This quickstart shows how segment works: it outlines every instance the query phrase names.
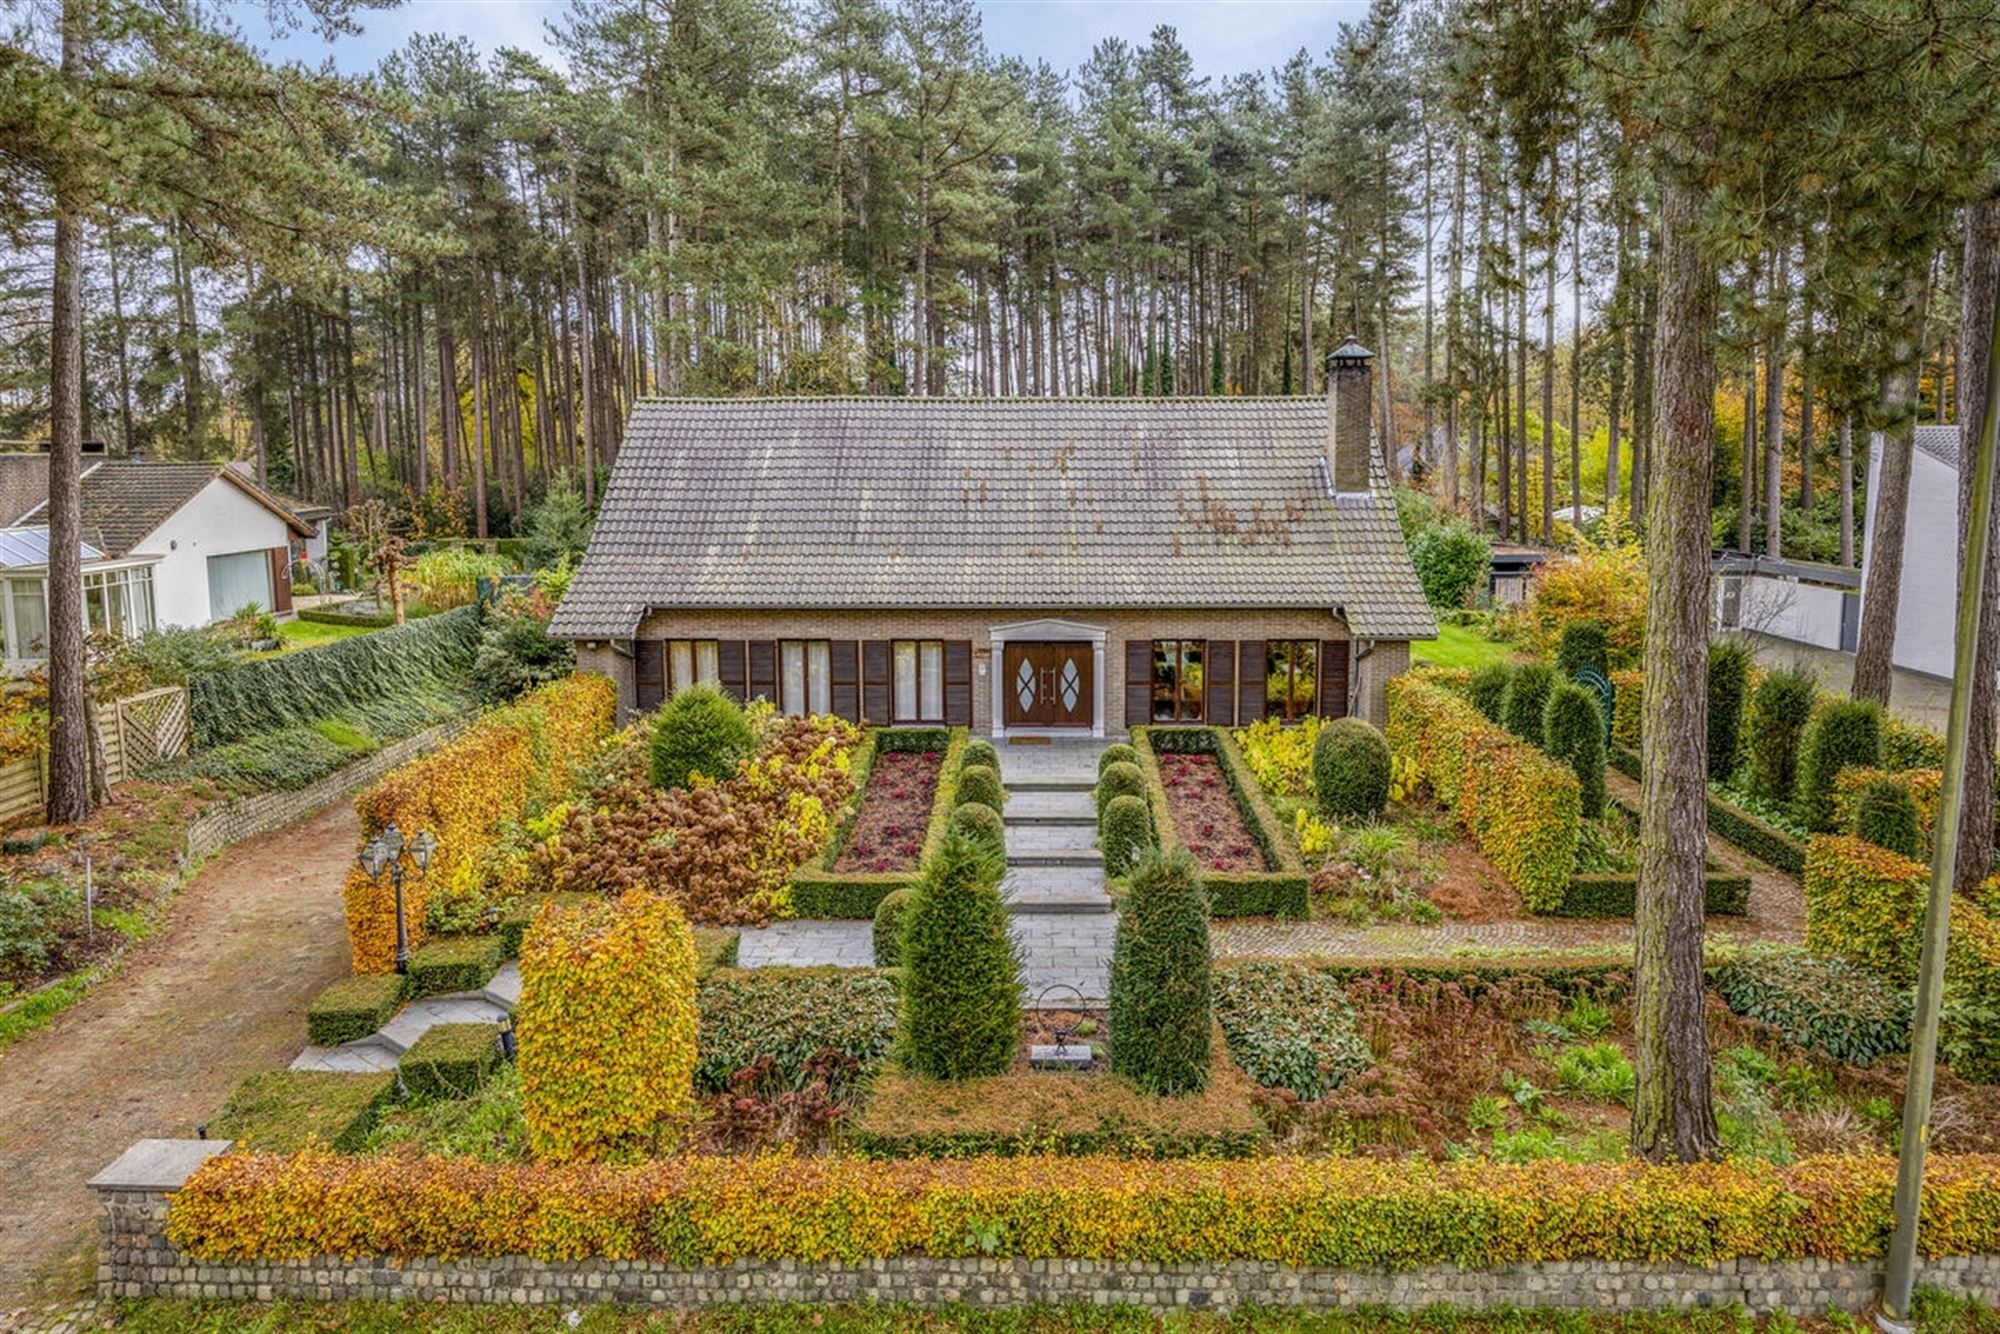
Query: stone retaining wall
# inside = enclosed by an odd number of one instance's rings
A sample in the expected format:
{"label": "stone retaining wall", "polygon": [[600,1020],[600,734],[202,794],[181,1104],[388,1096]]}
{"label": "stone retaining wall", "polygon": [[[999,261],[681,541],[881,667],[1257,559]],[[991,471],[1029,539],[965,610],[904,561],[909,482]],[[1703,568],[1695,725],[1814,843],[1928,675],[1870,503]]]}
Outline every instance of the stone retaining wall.
{"label": "stone retaining wall", "polygon": [[186,834],[183,865],[190,870],[224,848],[306,817],[373,782],[406,761],[443,743],[467,725],[467,720],[455,719],[389,744],[372,755],[341,768],[305,788],[289,791],[273,791],[238,798],[217,806],[192,820]]}
{"label": "stone retaining wall", "polygon": [[[97,1288],[102,1299],[166,1297],[268,1301],[439,1300],[459,1303],[578,1306],[606,1301],[673,1309],[739,1303],[964,1303],[972,1305],[1121,1304],[1163,1309],[1256,1306],[1334,1309],[1366,1306],[1413,1310],[1433,1305],[1608,1310],[1741,1306],[1756,1313],[1783,1309],[1799,1316],[1866,1308],[1880,1292],[1881,1263],[1731,1261],[1709,1266],[1606,1262],[1571,1262],[1472,1270],[1444,1264],[1407,1271],[1296,1268],[1273,1263],[1166,1264],[1075,1260],[893,1258],[854,1265],[752,1260],[714,1267],[682,1267],[646,1261],[545,1262],[526,1258],[391,1261],[379,1258],[213,1263],[183,1255],[163,1235],[172,1189],[217,1143],[147,1141],[94,1180],[106,1209]],[[1930,1261],[1919,1276],[1924,1284],[1987,1303],[2000,1302],[2000,1255]],[[175,1161],[172,1171],[119,1171],[146,1147]]]}

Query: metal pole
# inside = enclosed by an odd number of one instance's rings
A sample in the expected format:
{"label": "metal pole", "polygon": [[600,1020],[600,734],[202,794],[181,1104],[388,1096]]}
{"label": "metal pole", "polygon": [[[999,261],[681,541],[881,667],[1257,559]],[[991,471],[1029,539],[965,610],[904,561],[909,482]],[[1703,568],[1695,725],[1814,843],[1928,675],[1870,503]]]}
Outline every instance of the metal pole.
{"label": "metal pole", "polygon": [[399,855],[391,864],[390,869],[394,891],[396,923],[396,973],[408,974],[409,954],[404,912],[403,871]]}
{"label": "metal pole", "polygon": [[1992,502],[1996,428],[2000,430],[2000,310],[1997,306],[1989,340],[1990,354],[1985,400],[1973,459],[1974,477],[1967,545],[1963,554],[1956,625],[1955,657],[1943,781],[1934,838],[1903,1123],[1893,1231],[1878,1326],[1886,1334],[1909,1334],[1917,1254],[1917,1238],[1949,926],[1949,913],[1967,773],[1971,699],[1976,667],[1976,642],[1987,560]]}

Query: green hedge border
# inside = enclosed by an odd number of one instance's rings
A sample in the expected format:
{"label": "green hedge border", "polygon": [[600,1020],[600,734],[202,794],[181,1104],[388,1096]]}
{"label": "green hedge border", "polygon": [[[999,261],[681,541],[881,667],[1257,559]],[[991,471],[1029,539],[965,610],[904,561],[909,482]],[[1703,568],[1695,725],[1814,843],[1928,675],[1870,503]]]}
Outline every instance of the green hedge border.
{"label": "green hedge border", "polygon": [[[1804,873],[1805,843],[1718,796],[1709,788],[1706,799],[1709,827],[1713,832],[1744,852],[1773,867],[1797,877]],[[1623,747],[1613,746],[1608,753],[1611,766],[1635,781],[1640,781],[1642,771],[1638,755]]]}
{"label": "green hedge border", "polygon": [[1233,740],[1224,730],[1208,726],[1134,727],[1130,738],[1147,781],[1149,803],[1162,847],[1169,850],[1181,846],[1172,821],[1158,759],[1158,752],[1215,754],[1244,821],[1272,872],[1201,872],[1210,899],[1212,917],[1263,916],[1305,918],[1309,911],[1309,873],[1301,858],[1281,834],[1276,817]]}
{"label": "green hedge border", "polygon": [[355,975],[339,979],[331,984],[312,1001],[307,1010],[307,1032],[309,1042],[316,1046],[329,1047],[367,1037],[379,1030],[395,1013],[403,1000],[403,977],[390,973],[377,975]]}
{"label": "green hedge border", "polygon": [[497,932],[492,934],[443,936],[427,942],[411,955],[407,977],[406,994],[411,999],[483,990],[506,959],[504,938]]}
{"label": "green hedge border", "polygon": [[1345,984],[1361,979],[1400,976],[1427,981],[1457,983],[1475,992],[1518,977],[1534,978],[1565,996],[1630,988],[1633,970],[1629,947],[1622,958],[1602,952],[1584,958],[1525,955],[1427,956],[1354,958],[1325,956],[1242,956],[1216,961],[1215,968],[1223,970],[1261,963],[1294,965],[1331,976]]}
{"label": "green hedge border", "polygon": [[967,727],[871,728],[855,751],[851,764],[856,784],[824,849],[792,874],[788,885],[793,916],[812,919],[871,919],[884,896],[915,883],[919,871],[835,873],[831,868],[849,839],[878,752],[942,750],[944,755],[919,864],[928,861],[944,840],[969,739]]}
{"label": "green hedge border", "polygon": [[330,609],[310,608],[297,611],[294,616],[301,622],[347,627],[372,628],[385,628],[395,623],[391,612],[364,613],[348,613]]}
{"label": "green hedge border", "polygon": [[[1634,874],[1574,874],[1560,904],[1542,915],[1569,918],[1633,918],[1636,910],[1637,880]],[[1752,880],[1748,876],[1722,872],[1711,861],[1705,880],[1705,913],[1712,916],[1746,916]],[[1640,812],[1615,795],[1607,800],[1607,815],[1617,815],[1636,826]]]}

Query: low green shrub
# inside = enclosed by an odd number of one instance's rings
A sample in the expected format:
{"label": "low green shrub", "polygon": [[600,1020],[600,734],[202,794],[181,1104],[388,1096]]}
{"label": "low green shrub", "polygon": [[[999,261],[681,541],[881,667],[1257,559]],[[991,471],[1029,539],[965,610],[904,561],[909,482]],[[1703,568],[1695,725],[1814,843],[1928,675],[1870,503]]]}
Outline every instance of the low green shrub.
{"label": "low green shrub", "polygon": [[1810,833],[1832,832],[1836,825],[1836,778],[1846,767],[1876,767],[1881,761],[1881,706],[1869,700],[1837,699],[1826,702],[1810,720],[1801,738],[1794,803],[1798,823]]}
{"label": "low green shrub", "polygon": [[782,1078],[797,1084],[815,1055],[831,1048],[854,1061],[865,1074],[877,1067],[888,1054],[896,1026],[897,998],[894,982],[885,973],[870,969],[783,968],[746,970],[720,969],[697,984],[699,1030],[694,1077],[696,1088],[711,1092],[728,1091],[731,1076],[767,1056],[775,1061]]}
{"label": "low green shrub", "polygon": [[1636,1086],[1634,1066],[1618,1044],[1607,1039],[1567,1048],[1558,1055],[1553,1071],[1557,1087],[1590,1097],[1630,1105]]}
{"label": "low green shrub", "polygon": [[963,764],[992,768],[997,774],[1001,767],[998,751],[990,740],[981,738],[969,741],[965,748]]}
{"label": "low green shrub", "polygon": [[1867,783],[1855,797],[1853,833],[1863,840],[1913,860],[1922,859],[1924,840],[1917,803],[1905,783],[1885,778]]}
{"label": "low green shrub", "polygon": [[339,1072],[278,1070],[255,1073],[238,1084],[219,1113],[208,1124],[211,1138],[232,1140],[240,1150],[283,1154],[317,1146],[346,1154],[360,1150],[382,1110],[394,1100],[396,1082],[394,1074],[360,1074]]}
{"label": "low green shrub", "polygon": [[955,808],[949,820],[948,829],[972,840],[996,855],[1004,857],[1006,850],[1006,837],[1004,819],[984,804],[969,804]]}
{"label": "low green shrub", "polygon": [[411,955],[407,983],[407,994],[414,999],[451,993],[478,991],[490,981],[502,962],[504,942],[499,933],[485,935],[449,936],[431,939]]}
{"label": "low green shrub", "polygon": [[411,1097],[432,1100],[462,1099],[475,1095],[484,1085],[501,1063],[497,1026],[480,1023],[439,1024],[425,1031],[400,1057],[399,1068],[405,1089]]}
{"label": "low green shrub", "polygon": [[[892,891],[883,897],[875,911],[872,926],[872,943],[875,967],[885,969],[899,967],[901,956],[901,934],[903,919],[911,899],[911,891],[906,888]],[[983,806],[964,809],[984,811]]]}
{"label": "low green shrub", "polygon": [[1485,535],[1461,519],[1426,525],[1410,537],[1409,548],[1412,566],[1431,606],[1439,610],[1461,607],[1485,578],[1490,565],[1490,545]]}
{"label": "low green shrub", "polygon": [[999,887],[1005,863],[964,837],[949,835],[917,880],[904,919],[899,984],[901,1011],[895,1049],[898,1062],[907,1072],[947,1081],[1002,1073],[1011,1062],[1018,1041],[1022,1003],[1019,961]]}
{"label": "low green shrub", "polygon": [[1839,958],[1821,957],[1797,949],[1749,956],[1710,967],[1708,982],[1733,1013],[1773,1026],[1786,1040],[1846,1064],[1868,1066],[1881,1057],[1908,1050],[1912,1018],[1909,997],[1867,969]]}
{"label": "low green shrub", "polygon": [[1752,694],[1744,723],[1744,744],[1748,754],[1752,790],[1771,801],[1790,801],[1796,780],[1800,740],[1816,701],[1817,687],[1812,677],[1800,671],[1774,671],[1766,673]]}
{"label": "low green shrub", "polygon": [[998,815],[1004,815],[1005,793],[997,771],[984,766],[967,765],[961,769],[955,796],[955,805],[979,804],[988,808]]}
{"label": "low green shrub", "polygon": [[[1574,918],[1633,918],[1636,909],[1637,881],[1635,876],[1627,874],[1580,875],[1572,878],[1560,904],[1547,911],[1550,916]],[[1705,914],[1712,916],[1742,916],[1747,914],[1751,882],[1750,877],[1709,871],[1704,880]]]}
{"label": "low green shrub", "polygon": [[1146,795],[1146,784],[1143,772],[1136,761],[1120,761],[1105,767],[1101,770],[1096,786],[1094,796],[1100,823],[1109,804],[1119,796],[1131,796],[1143,799]]}
{"label": "low green shrub", "polygon": [[686,787],[696,775],[718,782],[732,777],[741,763],[756,754],[756,732],[736,701],[716,686],[697,686],[679,691],[659,710],[650,744],[650,773],[655,786],[665,789]]}
{"label": "low green shrub", "polygon": [[1097,769],[1100,778],[1111,765],[1119,763],[1138,763],[1138,753],[1130,744],[1119,742],[1107,746],[1100,754]]}
{"label": "low green shrub", "polygon": [[1713,781],[1726,782],[1735,772],[1740,759],[1742,730],[1751,655],[1747,647],[1738,640],[1723,640],[1710,644],[1707,675],[1708,693],[1707,735],[1709,776]]}
{"label": "low green shrub", "polygon": [[1544,736],[1544,719],[1547,700],[1557,680],[1554,670],[1548,663],[1531,662],[1520,665],[1511,675],[1501,705],[1501,725],[1516,737],[1539,747]]}
{"label": "low green shrub", "polygon": [[[1208,904],[1193,857],[1183,849],[1168,853],[1147,850],[1132,866],[1115,933],[1110,975],[1109,1013],[1112,1069],[1157,1096],[1198,1092],[1206,1086],[1211,1058],[1211,964]],[[1107,815],[1114,820],[1127,801],[1145,813],[1137,798],[1119,798]]]}
{"label": "low green shrub", "polygon": [[1555,658],[1556,671],[1563,680],[1573,680],[1581,671],[1590,670],[1602,676],[1608,673],[1608,643],[1605,628],[1601,622],[1591,619],[1579,619],[1570,622],[1563,628],[1558,641]]}
{"label": "low green shrub", "polygon": [[1517,666],[1510,662],[1493,662],[1477,670],[1471,677],[1466,688],[1467,696],[1482,715],[1495,724],[1501,723],[1504,700]]}
{"label": "low green shrub", "polygon": [[1253,1081],[1266,1088],[1282,1088],[1307,1101],[1322,1097],[1373,1064],[1373,1056],[1356,1029],[1354,1015],[1338,978],[1307,966],[1292,963],[1262,962],[1220,967],[1214,975],[1214,1010],[1233,1059]]}
{"label": "low green shrub", "polygon": [[1388,804],[1391,762],[1390,748],[1380,732],[1360,718],[1341,718],[1323,725],[1314,744],[1312,767],[1315,807],[1320,818],[1331,823],[1374,816]]}
{"label": "low green shrub", "polygon": [[393,973],[344,977],[329,986],[307,1007],[308,1040],[316,1046],[332,1046],[366,1037],[380,1029],[393,1015],[401,1000],[403,978]]}
{"label": "low green shrub", "polygon": [[1550,689],[1545,706],[1542,746],[1551,757],[1570,766],[1578,780],[1581,817],[1593,821],[1604,814],[1606,793],[1605,770],[1605,722],[1597,699],[1588,688],[1563,680]]}
{"label": "low green shrub", "polygon": [[1121,795],[1113,798],[1103,812],[1099,826],[1099,843],[1106,875],[1114,879],[1128,875],[1144,851],[1154,846],[1154,831],[1147,803],[1137,795]]}

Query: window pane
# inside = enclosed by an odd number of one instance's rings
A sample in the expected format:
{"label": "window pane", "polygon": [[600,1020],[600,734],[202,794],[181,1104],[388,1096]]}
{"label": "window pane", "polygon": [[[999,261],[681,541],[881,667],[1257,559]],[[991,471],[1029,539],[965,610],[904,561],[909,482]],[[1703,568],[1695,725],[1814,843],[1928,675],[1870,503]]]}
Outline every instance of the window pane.
{"label": "window pane", "polygon": [[109,633],[121,636],[128,634],[126,587],[126,575],[122,572],[114,572],[107,575],[105,584],[106,628]]}
{"label": "window pane", "polygon": [[809,645],[809,668],[808,675],[810,712],[817,714],[831,713],[830,696],[830,641],[812,641]]}
{"label": "window pane", "polygon": [[1265,717],[1283,720],[1289,716],[1290,660],[1290,643],[1286,641],[1266,641]]}
{"label": "window pane", "polygon": [[1293,677],[1291,689],[1291,717],[1298,720],[1316,712],[1317,654],[1318,648],[1317,641],[1296,641],[1292,646]]}
{"label": "window pane", "polygon": [[669,671],[669,694],[678,693],[693,684],[693,647],[691,641],[673,640],[668,643]]}
{"label": "window pane", "polygon": [[785,715],[798,716],[806,712],[805,663],[805,645],[798,641],[786,641],[780,644],[781,670],[781,710]]}
{"label": "window pane", "polygon": [[1179,718],[1184,721],[1200,721],[1203,715],[1203,693],[1205,640],[1184,640],[1182,644],[1180,678],[1180,705]]}
{"label": "window pane", "polygon": [[925,720],[941,720],[943,716],[942,691],[942,642],[928,641],[921,645],[921,672],[920,717]]}
{"label": "window pane", "polygon": [[1169,722],[1173,720],[1177,693],[1176,674],[1178,663],[1178,640],[1153,641],[1152,719],[1157,722]]}
{"label": "window pane", "polygon": [[254,551],[208,557],[207,564],[211,620],[225,620],[253,603],[262,611],[271,607],[270,562],[268,551]]}
{"label": "window pane", "polygon": [[131,610],[133,633],[138,636],[149,633],[155,629],[155,618],[153,602],[152,571],[150,567],[143,567],[131,571]]}
{"label": "window pane", "polygon": [[918,716],[918,651],[916,641],[895,641],[893,646],[894,718],[898,721],[915,720]]}
{"label": "window pane", "polygon": [[40,580],[14,580],[12,584],[14,619],[16,641],[9,649],[17,657],[38,657],[43,655],[46,645],[46,607],[44,586]]}
{"label": "window pane", "polygon": [[105,616],[106,610],[102,574],[91,574],[84,577],[84,591],[87,632],[103,632],[106,627]]}
{"label": "window pane", "polygon": [[719,685],[719,646],[717,641],[697,641],[695,645],[696,682],[705,685]]}

